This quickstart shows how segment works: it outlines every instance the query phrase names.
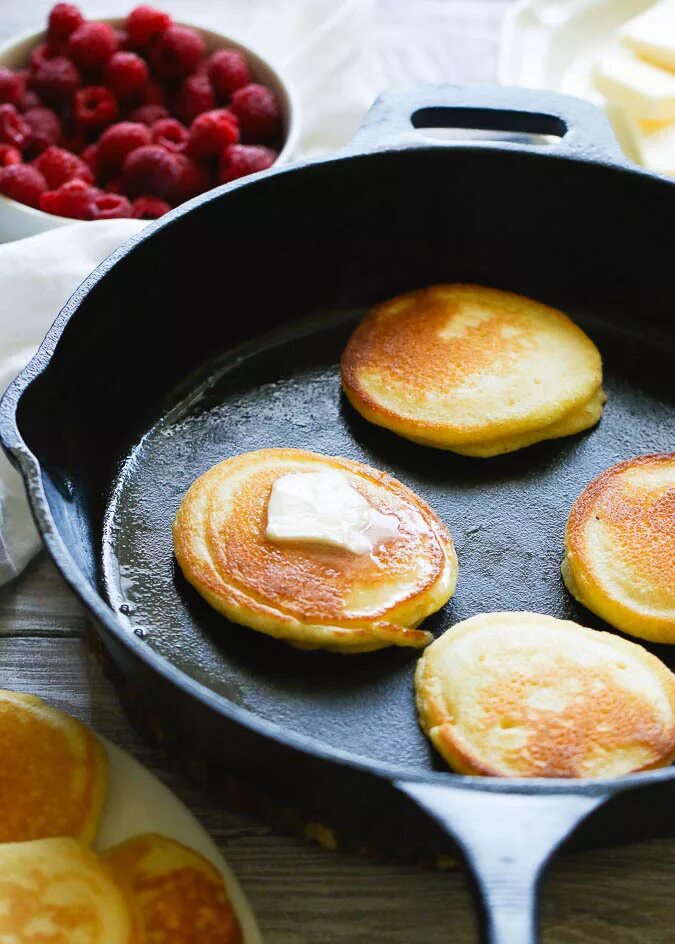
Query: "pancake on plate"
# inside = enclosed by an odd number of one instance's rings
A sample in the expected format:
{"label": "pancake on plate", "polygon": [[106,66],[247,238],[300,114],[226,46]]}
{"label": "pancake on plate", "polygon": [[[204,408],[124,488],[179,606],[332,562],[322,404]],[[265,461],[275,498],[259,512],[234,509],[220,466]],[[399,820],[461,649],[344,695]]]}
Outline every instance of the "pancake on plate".
{"label": "pancake on plate", "polygon": [[51,838],[26,842],[0,844],[0,941],[4,944],[142,944],[137,921],[128,896],[108,874],[95,854],[79,841],[68,838]]}
{"label": "pancake on plate", "polygon": [[458,773],[510,777],[610,777],[669,765],[675,758],[675,677],[662,662],[642,647],[615,635],[586,628],[575,623],[532,612],[483,613],[455,625],[427,648],[418,663],[415,680],[417,706],[421,727],[448,764]]}
{"label": "pancake on plate", "polygon": [[173,527],[175,556],[186,578],[212,606],[233,621],[306,649],[322,648],[347,653],[365,652],[393,645],[421,647],[431,641],[431,634],[415,628],[425,617],[439,609],[455,591],[458,562],[449,532],[424,501],[391,476],[354,461],[293,449],[261,449],[223,461],[199,477],[184,496]]}
{"label": "pancake on plate", "polygon": [[587,335],[564,313],[519,295],[474,284],[444,284],[410,292],[376,305],[355,329],[343,353],[341,364],[342,385],[347,398],[364,418],[415,442],[472,456],[487,457],[510,452],[540,441],[574,434],[593,426],[600,419],[606,397],[602,389],[602,364],[599,352]]}
{"label": "pancake on plate", "polygon": [[107,758],[103,748],[92,732],[75,718],[46,704],[37,696],[0,689],[0,842],[14,842],[58,836],[69,836],[90,843],[95,837],[107,786]]}
{"label": "pancake on plate", "polygon": [[143,940],[153,944],[241,944],[242,936],[237,917],[229,900],[221,873],[205,858],[174,840],[153,834],[146,834],[135,837],[103,854],[102,859],[105,866],[131,897],[143,930]]}
{"label": "pancake on plate", "polygon": [[662,643],[675,643],[675,453],[637,457],[620,463],[605,471],[589,484],[576,501],[568,518],[562,574],[567,588],[577,600],[615,627],[631,635]]}

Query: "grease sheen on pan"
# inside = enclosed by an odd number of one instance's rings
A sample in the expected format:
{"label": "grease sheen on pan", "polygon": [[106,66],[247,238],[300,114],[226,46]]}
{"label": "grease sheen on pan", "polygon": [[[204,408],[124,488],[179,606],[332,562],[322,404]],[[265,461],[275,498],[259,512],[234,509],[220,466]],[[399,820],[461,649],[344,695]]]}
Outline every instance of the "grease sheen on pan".
{"label": "grease sheen on pan", "polygon": [[456,625],[427,648],[417,664],[415,683],[420,725],[444,759],[459,773],[495,776],[532,777],[609,777],[665,766],[675,760],[675,677],[663,663],[641,646],[610,633],[601,632],[541,614],[512,612],[480,614]]}
{"label": "grease sheen on pan", "polygon": [[[420,647],[431,641],[432,635],[414,627],[444,604],[454,592],[457,574],[457,556],[448,530],[421,498],[388,474],[350,460],[293,449],[261,449],[223,461],[199,477],[184,496],[174,523],[174,552],[185,577],[212,606],[233,621],[306,649],[322,648],[347,653],[365,652],[393,645]],[[266,537],[267,505],[274,480],[288,473],[334,470],[345,474],[350,484],[378,511],[398,517],[399,536],[380,543],[370,554],[356,555],[342,549],[319,544],[275,542]]]}
{"label": "grease sheen on pan", "polygon": [[675,644],[675,454],[658,454],[638,457],[621,462],[602,473],[587,486],[573,506],[568,519],[562,573],[565,584],[575,598],[612,625],[629,634],[657,642]]}
{"label": "grease sheen on pan", "polygon": [[596,346],[566,314],[538,302],[510,292],[470,284],[446,284],[410,292],[376,305],[354,331],[342,355],[341,372],[343,389],[353,406],[368,420],[419,443],[474,456],[487,457],[519,449],[544,439],[556,438],[585,430],[599,421],[605,399],[602,387],[602,361]]}

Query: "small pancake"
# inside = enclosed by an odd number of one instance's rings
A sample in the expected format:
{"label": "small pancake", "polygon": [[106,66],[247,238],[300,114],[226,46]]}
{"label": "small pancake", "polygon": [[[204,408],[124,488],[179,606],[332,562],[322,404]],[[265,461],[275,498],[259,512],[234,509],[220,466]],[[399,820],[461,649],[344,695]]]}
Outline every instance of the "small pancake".
{"label": "small pancake", "polygon": [[69,836],[90,843],[95,837],[107,786],[107,760],[104,750],[92,732],[73,717],[47,705],[35,695],[0,690],[0,811],[0,842],[14,842],[58,836]]}
{"label": "small pancake", "polygon": [[675,760],[675,677],[664,664],[641,646],[614,635],[537,613],[484,613],[457,624],[429,646],[418,662],[415,680],[417,704],[421,727],[448,764],[458,773],[513,777],[610,777],[665,766]]}
{"label": "small pancake", "polygon": [[52,838],[27,842],[0,844],[0,941],[7,944],[142,944],[139,927],[128,897],[102,866],[95,854],[77,840],[66,838]]}
{"label": "small pancake", "polygon": [[131,897],[143,930],[143,940],[153,944],[242,944],[242,934],[236,914],[228,898],[222,875],[210,862],[194,851],[171,839],[152,834],[143,834],[103,853],[102,860],[105,866]]}
{"label": "small pancake", "polygon": [[366,419],[413,441],[474,456],[487,457],[518,449],[544,439],[570,435],[598,422],[604,401],[601,356],[592,341],[566,314],[540,303],[512,293],[475,285],[447,284],[410,292],[375,306],[354,331],[344,351],[341,364],[342,386],[351,403]]}
{"label": "small pancake", "polygon": [[[347,653],[365,652],[392,645],[420,647],[431,641],[431,634],[414,628],[427,616],[441,607],[454,592],[458,564],[452,540],[445,526],[419,497],[392,477],[356,462],[294,449],[265,449],[228,459],[201,475],[185,494],[174,523],[175,555],[186,578],[212,606],[231,620],[306,649],[322,648]],[[398,518],[398,534],[378,544],[371,553],[359,555],[319,543],[279,543],[266,537],[267,506],[274,481],[289,473],[338,470],[375,510]]]}
{"label": "small pancake", "polygon": [[568,518],[562,574],[567,588],[577,600],[612,625],[629,634],[656,642],[675,644],[675,453],[637,457],[620,463],[605,471],[589,484],[576,501]]}

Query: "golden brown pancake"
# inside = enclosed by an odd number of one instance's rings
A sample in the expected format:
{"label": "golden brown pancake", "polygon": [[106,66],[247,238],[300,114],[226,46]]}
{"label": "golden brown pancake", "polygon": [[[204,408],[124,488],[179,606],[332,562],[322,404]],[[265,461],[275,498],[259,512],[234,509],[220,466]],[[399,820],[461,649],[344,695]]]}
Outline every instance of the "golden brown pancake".
{"label": "golden brown pancake", "polygon": [[132,898],[143,929],[143,940],[151,944],[241,944],[242,936],[237,916],[231,904],[220,872],[201,855],[171,839],[152,834],[146,834],[135,837],[103,854],[102,859],[105,866]]}
{"label": "golden brown pancake", "polygon": [[368,420],[418,443],[485,458],[518,449],[541,440],[560,437],[587,429],[600,419],[605,398],[602,388],[602,362],[596,346],[566,314],[516,294],[475,285],[446,284],[410,292],[376,305],[354,331],[342,356],[341,371],[343,389],[353,406]]}
{"label": "golden brown pancake", "polygon": [[566,552],[562,567],[563,580],[574,597],[612,625],[629,634],[661,643],[675,643],[675,454],[639,456],[620,463],[605,471],[589,484],[576,501],[569,515],[565,540]]}
{"label": "golden brown pancake", "polygon": [[52,838],[27,842],[0,844],[0,943],[5,944],[142,944],[138,924],[127,895],[108,874],[94,853],[77,840],[66,838]]}
{"label": "golden brown pancake", "polygon": [[664,664],[641,646],[614,635],[537,613],[484,613],[455,625],[427,648],[418,663],[415,681],[420,725],[447,763],[458,773],[492,776],[531,777],[610,777],[665,766],[675,760],[675,677]]}
{"label": "golden brown pancake", "polygon": [[[356,462],[293,449],[265,449],[228,459],[201,475],[185,494],[174,523],[174,546],[176,557],[186,578],[212,606],[233,621],[306,649],[321,648],[347,653],[364,652],[392,645],[422,647],[432,639],[429,633],[414,628],[427,616],[441,607],[455,590],[457,562],[452,540],[445,526],[419,497],[391,476]],[[274,482],[289,473],[336,470],[378,511],[398,519],[398,535],[377,545],[371,554],[360,554],[317,543],[280,543],[266,538],[267,507]]]}
{"label": "golden brown pancake", "polygon": [[107,759],[103,748],[90,730],[74,718],[45,704],[41,699],[33,695],[0,690],[0,811],[0,842],[13,842],[57,836],[69,836],[91,843],[96,833],[107,786]]}

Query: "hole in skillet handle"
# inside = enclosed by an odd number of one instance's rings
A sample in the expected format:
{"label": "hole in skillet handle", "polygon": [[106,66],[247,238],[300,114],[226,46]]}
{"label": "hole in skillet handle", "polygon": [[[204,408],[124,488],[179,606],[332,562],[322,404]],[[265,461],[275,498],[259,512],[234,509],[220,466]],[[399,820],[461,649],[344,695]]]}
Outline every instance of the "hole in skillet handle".
{"label": "hole in skillet handle", "polygon": [[565,136],[568,130],[567,124],[558,116],[542,113],[523,113],[513,110],[498,111],[481,108],[436,107],[418,108],[411,116],[411,124],[423,137],[437,141],[509,141],[526,145],[553,145]]}

